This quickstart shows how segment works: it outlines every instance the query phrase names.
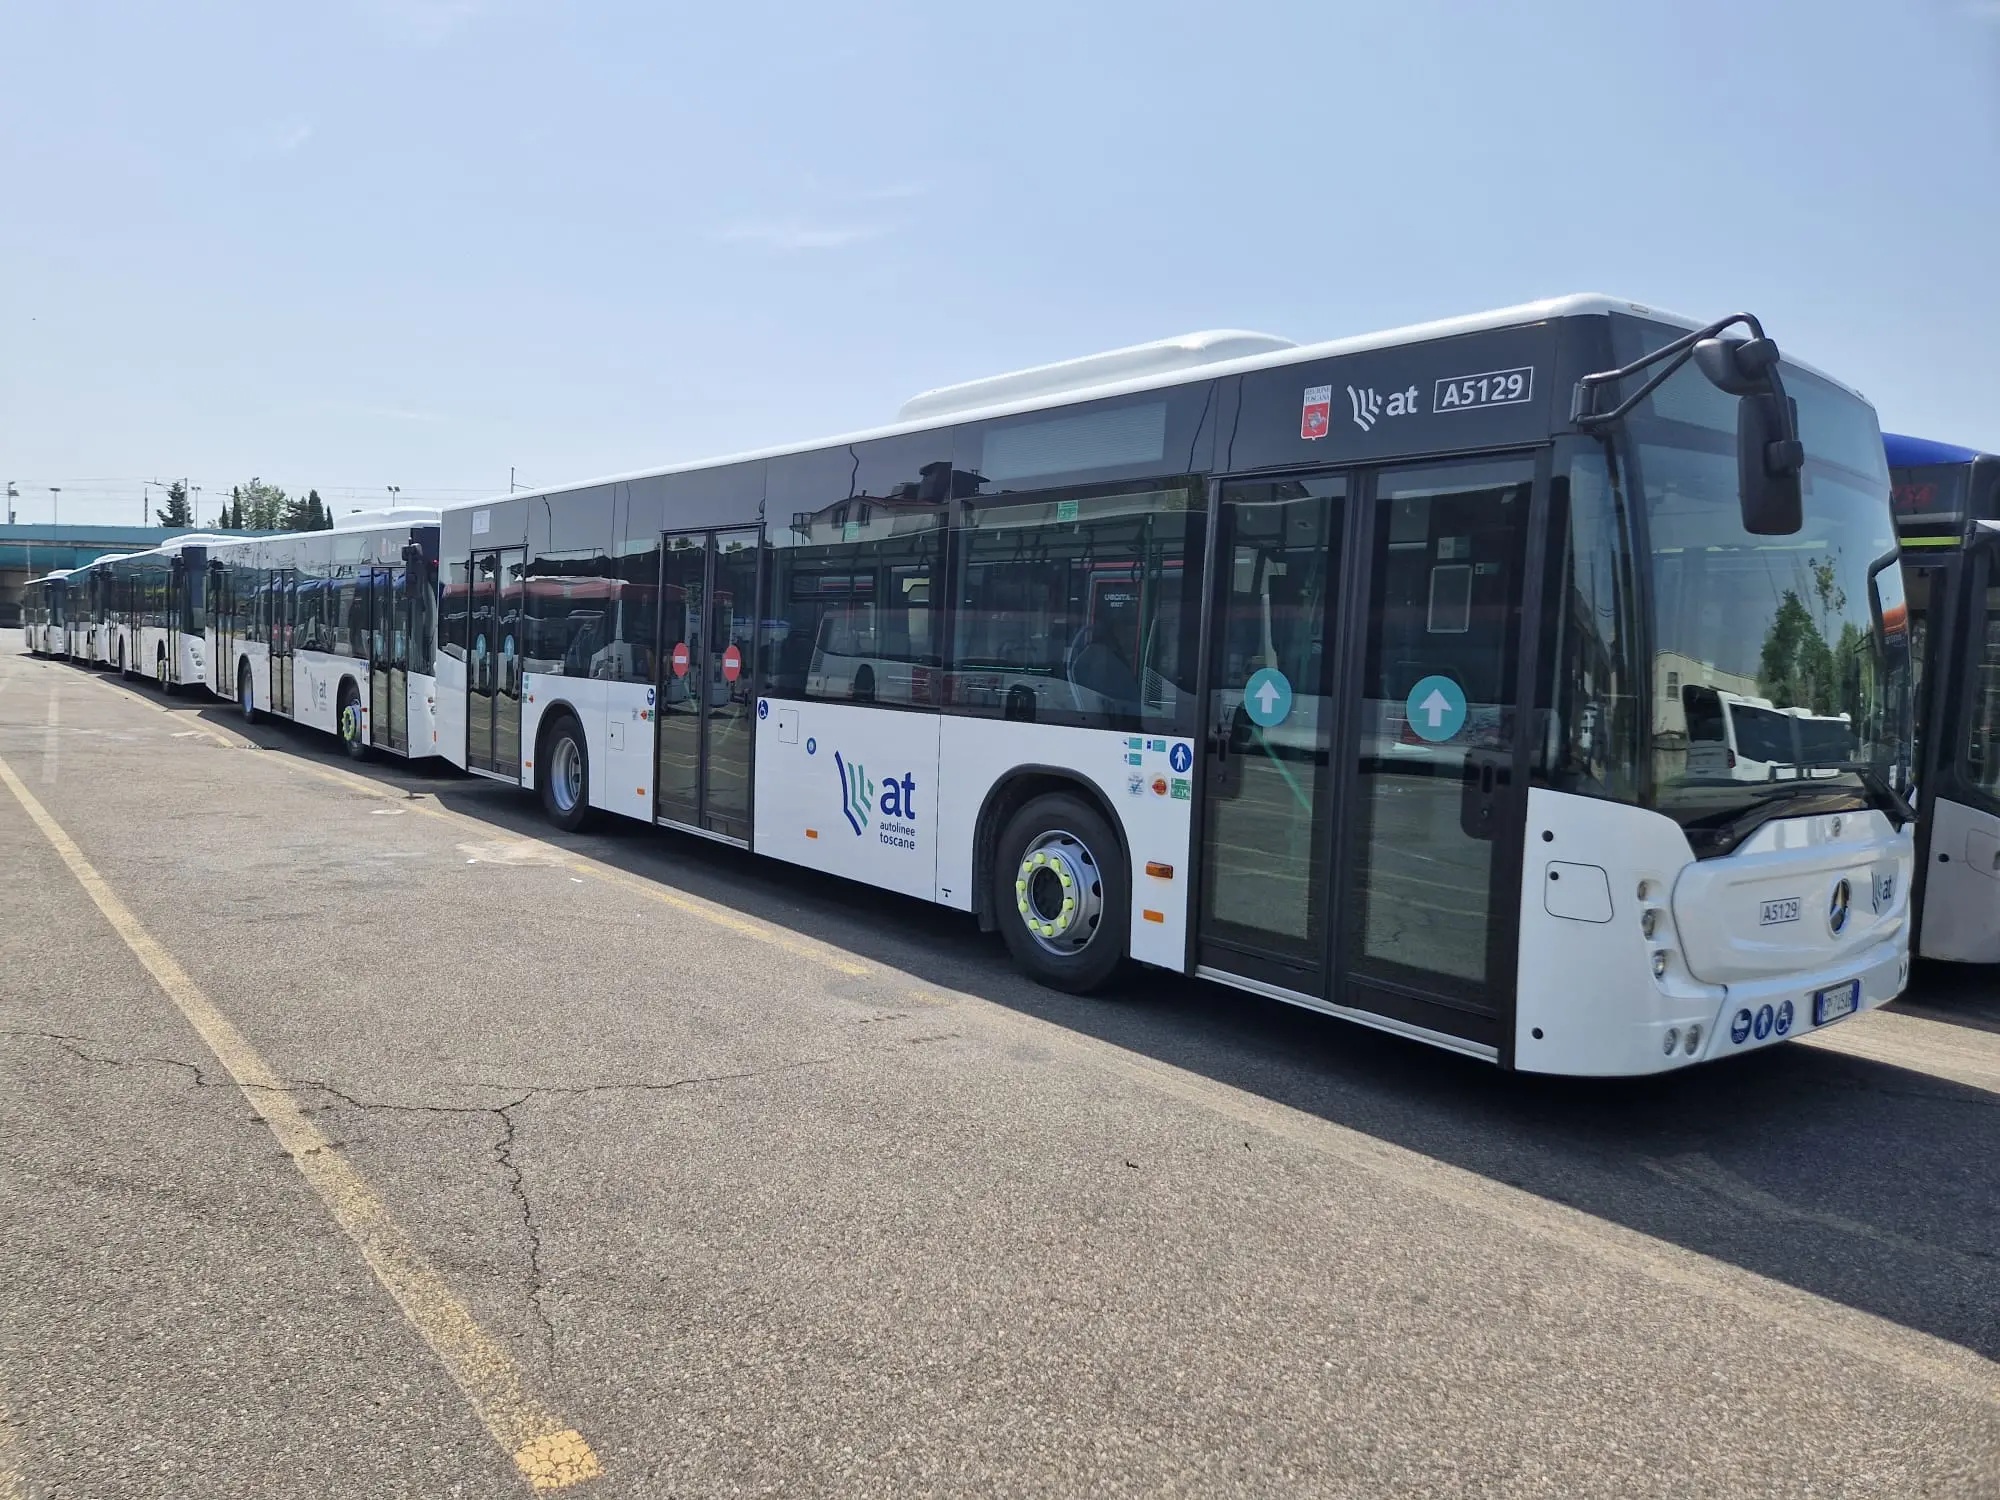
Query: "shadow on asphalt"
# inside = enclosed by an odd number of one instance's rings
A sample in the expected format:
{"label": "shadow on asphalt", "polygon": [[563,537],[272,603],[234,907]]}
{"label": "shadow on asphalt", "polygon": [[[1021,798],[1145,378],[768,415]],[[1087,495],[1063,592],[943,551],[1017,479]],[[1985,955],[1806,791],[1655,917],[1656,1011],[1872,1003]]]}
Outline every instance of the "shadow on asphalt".
{"label": "shadow on asphalt", "polygon": [[[547,840],[612,866],[1014,1010],[1218,1081],[2000,1359],[2000,1094],[1814,1047],[1781,1046],[1651,1080],[1591,1081],[1518,1074],[1207,982],[1141,969],[1106,997],[1077,998],[1038,987],[1013,970],[1001,942],[958,913],[681,834],[613,818],[578,836],[554,832],[531,794],[432,762],[349,761],[329,736],[268,720],[247,728],[231,706],[166,700],[249,737],[268,750],[345,768],[395,789],[434,794],[444,806],[505,831]],[[1980,1029],[2000,1030],[1989,975],[1922,965],[1906,1008]]]}

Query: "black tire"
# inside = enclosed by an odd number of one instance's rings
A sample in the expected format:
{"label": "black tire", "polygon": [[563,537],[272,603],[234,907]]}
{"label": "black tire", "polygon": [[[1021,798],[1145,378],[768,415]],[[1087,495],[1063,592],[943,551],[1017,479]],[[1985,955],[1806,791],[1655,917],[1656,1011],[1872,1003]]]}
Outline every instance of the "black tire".
{"label": "black tire", "polygon": [[578,720],[565,712],[543,732],[541,750],[537,757],[536,780],[543,808],[550,822],[561,831],[574,832],[588,825],[591,817],[589,767],[586,737]]}
{"label": "black tire", "polygon": [[1118,838],[1102,814],[1080,796],[1056,792],[1033,799],[1012,816],[997,842],[993,879],[993,911],[1015,963],[1040,983],[1069,993],[1088,993],[1103,986],[1121,966],[1126,954],[1130,907],[1130,878]]}
{"label": "black tire", "polygon": [[155,684],[164,695],[172,696],[177,693],[177,685],[173,680],[166,650],[164,646],[156,652]]}
{"label": "black tire", "polygon": [[254,681],[250,665],[247,659],[240,662],[237,678],[237,705],[245,724],[256,723],[261,716],[254,705]]}
{"label": "black tire", "polygon": [[369,751],[362,734],[362,717],[358,691],[351,681],[344,681],[339,692],[336,728],[343,750],[350,759],[358,761],[367,759]]}

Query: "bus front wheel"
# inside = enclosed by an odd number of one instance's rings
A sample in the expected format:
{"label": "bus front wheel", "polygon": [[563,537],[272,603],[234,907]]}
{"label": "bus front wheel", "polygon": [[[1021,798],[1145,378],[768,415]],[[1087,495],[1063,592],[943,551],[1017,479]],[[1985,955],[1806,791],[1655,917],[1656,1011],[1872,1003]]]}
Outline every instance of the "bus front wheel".
{"label": "bus front wheel", "polygon": [[255,723],[258,715],[255,705],[253,679],[249,663],[246,659],[239,665],[238,682],[238,704],[245,723]]}
{"label": "bus front wheel", "polygon": [[1041,984],[1072,993],[1086,993],[1104,986],[1125,958],[1130,905],[1129,880],[1118,838],[1102,815],[1078,795],[1055,793],[1035,798],[1012,816],[998,841],[993,886],[995,914],[1014,961]]}
{"label": "bus front wheel", "polygon": [[557,828],[567,832],[581,829],[590,818],[589,769],[584,732],[575,718],[565,714],[546,732],[539,762],[539,791],[546,815]]}

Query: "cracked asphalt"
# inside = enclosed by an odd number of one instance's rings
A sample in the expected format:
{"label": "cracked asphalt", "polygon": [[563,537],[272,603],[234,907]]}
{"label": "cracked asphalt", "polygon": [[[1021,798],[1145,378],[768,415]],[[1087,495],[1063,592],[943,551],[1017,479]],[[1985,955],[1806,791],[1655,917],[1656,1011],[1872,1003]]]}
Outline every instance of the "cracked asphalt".
{"label": "cracked asphalt", "polygon": [[[427,766],[345,764],[322,738],[16,654],[0,653],[0,756],[150,935],[236,1028],[540,1399],[602,1462],[587,1495],[2000,1496],[2000,986],[1987,974],[1921,972],[1910,1000],[1824,1037],[1648,1084],[1527,1079],[1200,983],[1143,974],[1106,1000],[1036,990],[962,917],[638,826],[554,836],[524,794]],[[0,1497],[507,1496],[531,1491],[451,1375],[240,1087],[11,794],[0,802]]]}

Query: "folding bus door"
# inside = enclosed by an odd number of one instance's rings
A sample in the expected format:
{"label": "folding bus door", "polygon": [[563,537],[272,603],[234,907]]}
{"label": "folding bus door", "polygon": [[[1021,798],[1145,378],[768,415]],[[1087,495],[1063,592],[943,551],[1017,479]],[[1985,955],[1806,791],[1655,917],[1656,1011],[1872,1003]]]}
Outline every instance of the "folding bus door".
{"label": "folding bus door", "polygon": [[297,603],[297,571],[293,569],[277,569],[266,574],[266,591],[271,613],[269,666],[270,676],[270,699],[274,714],[288,718],[293,716],[293,637]]}
{"label": "folding bus door", "polygon": [[505,549],[472,554],[472,586],[468,672],[468,763],[469,768],[517,781],[520,775],[521,684],[518,648],[522,609],[525,550]]}
{"label": "folding bus door", "polygon": [[750,839],[756,633],[763,552],[761,533],[753,529],[671,535],[664,539],[661,605],[662,652],[658,707],[656,815],[659,820],[747,846]]}
{"label": "folding bus door", "polygon": [[1511,993],[1525,791],[1515,776],[1522,638],[1523,563],[1537,460],[1524,456],[1220,483],[1205,702],[1196,960],[1200,972],[1283,998],[1497,1050]]}
{"label": "folding bus door", "polygon": [[369,597],[367,652],[369,661],[370,725],[371,743],[397,752],[408,752],[407,620],[406,573],[403,567],[367,569],[364,578]]}

